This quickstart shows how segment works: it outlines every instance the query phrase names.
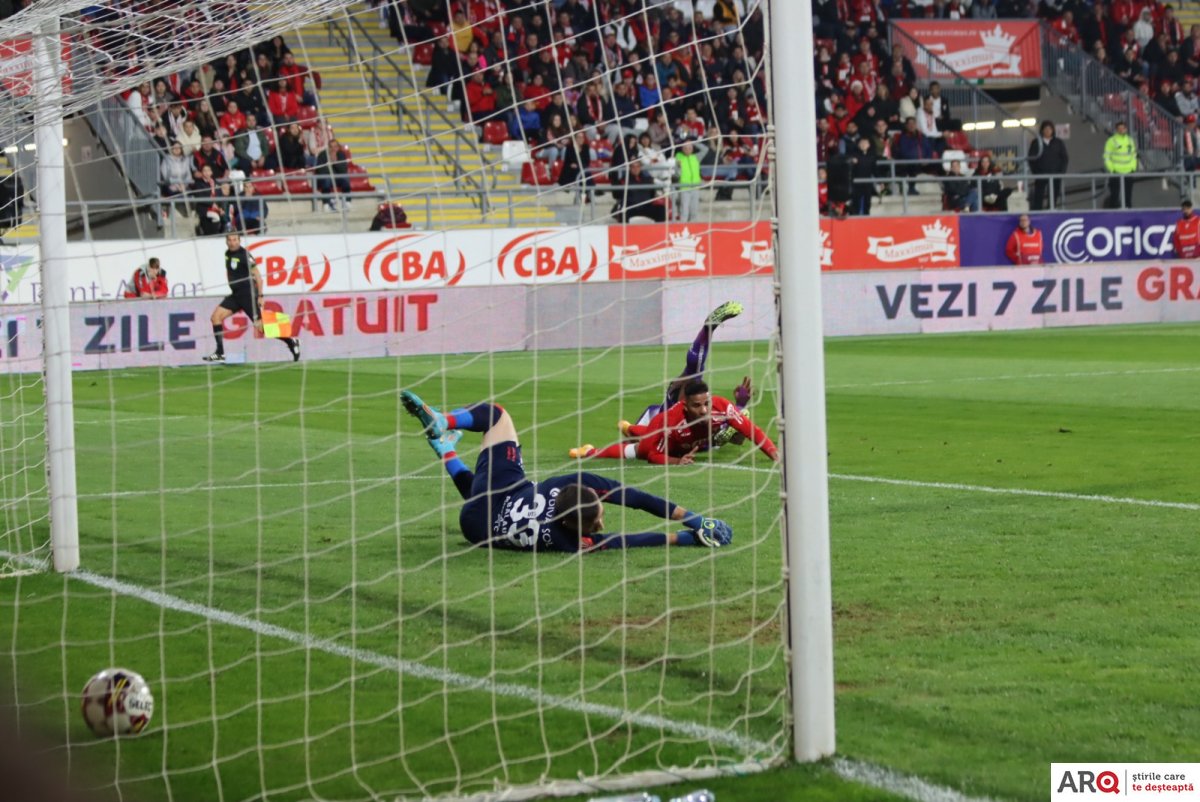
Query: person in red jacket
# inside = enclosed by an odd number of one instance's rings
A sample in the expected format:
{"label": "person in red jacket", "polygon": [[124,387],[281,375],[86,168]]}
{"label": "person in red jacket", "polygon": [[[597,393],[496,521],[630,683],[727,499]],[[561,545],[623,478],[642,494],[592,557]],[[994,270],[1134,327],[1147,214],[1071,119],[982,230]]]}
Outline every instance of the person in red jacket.
{"label": "person in red jacket", "polygon": [[1184,200],[1181,207],[1182,217],[1176,224],[1172,239],[1175,252],[1179,258],[1188,259],[1200,258],[1200,217],[1193,215],[1193,204],[1191,200]]}
{"label": "person in red jacket", "polygon": [[155,257],[149,259],[147,264],[138,268],[134,273],[129,284],[130,288],[125,291],[125,298],[159,298],[168,296],[169,288],[165,274],[161,268],[159,259]]}
{"label": "person in red jacket", "polygon": [[1006,254],[1011,262],[1018,265],[1042,264],[1043,240],[1040,230],[1033,228],[1029,215],[1024,214],[1019,217],[1018,226],[1010,236],[1006,246]]}
{"label": "person in red jacket", "polygon": [[302,100],[305,105],[315,105],[315,99],[310,92],[306,92],[305,83],[309,73],[308,67],[297,63],[293,54],[289,51],[284,54],[281,65],[278,67],[277,74],[279,78],[285,80],[291,93]]}
{"label": "person in red jacket", "polygon": [[273,125],[277,126],[295,121],[299,116],[299,98],[290,89],[286,80],[278,80],[267,94],[268,109]]}

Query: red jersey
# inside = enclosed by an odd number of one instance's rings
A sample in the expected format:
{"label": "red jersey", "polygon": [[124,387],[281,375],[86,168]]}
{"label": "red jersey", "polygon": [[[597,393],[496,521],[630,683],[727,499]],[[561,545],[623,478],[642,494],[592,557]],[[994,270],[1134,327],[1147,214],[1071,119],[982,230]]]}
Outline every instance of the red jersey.
{"label": "red jersey", "polygon": [[158,276],[152,279],[145,267],[136,269],[131,279],[132,289],[125,292],[125,298],[150,297],[166,297],[170,291],[164,271],[160,271]]}
{"label": "red jersey", "polygon": [[1062,16],[1051,24],[1052,28],[1065,38],[1077,44],[1081,42],[1081,38],[1074,24],[1067,22]]}
{"label": "red jersey", "polygon": [[224,129],[231,135],[235,134],[243,130],[246,126],[246,116],[240,110],[235,113],[226,112],[220,116],[219,123],[220,127]]}
{"label": "red jersey", "polygon": [[666,464],[669,457],[684,457],[695,449],[706,450],[710,447],[709,436],[727,426],[732,428],[749,439],[773,460],[777,458],[777,448],[763,431],[753,424],[745,414],[727,399],[713,395],[710,404],[710,420],[703,418],[690,422],[686,419],[684,402],[680,401],[655,416],[643,427],[631,428],[631,434],[645,433],[637,444],[637,456],[654,464]]}
{"label": "red jersey", "polygon": [[1110,7],[1110,18],[1115,22],[1124,28],[1131,26],[1137,17],[1133,0],[1114,0]]}
{"label": "red jersey", "polygon": [[299,100],[295,94],[290,91],[270,91],[268,95],[268,110],[273,118],[296,118],[299,114]]}
{"label": "red jersey", "polygon": [[1200,258],[1200,216],[1194,215],[1188,218],[1183,218],[1177,221],[1172,241],[1176,255],[1180,258],[1189,259]]}
{"label": "red jersey", "polygon": [[304,86],[306,77],[309,71],[307,67],[299,64],[294,64],[290,65],[281,65],[278,70],[278,77],[286,80],[289,90],[298,97],[302,98],[304,95]]}
{"label": "red jersey", "polygon": [[1039,229],[1032,228],[1028,234],[1018,227],[1010,237],[1006,246],[1006,254],[1014,265],[1042,264],[1043,244],[1042,235]]}

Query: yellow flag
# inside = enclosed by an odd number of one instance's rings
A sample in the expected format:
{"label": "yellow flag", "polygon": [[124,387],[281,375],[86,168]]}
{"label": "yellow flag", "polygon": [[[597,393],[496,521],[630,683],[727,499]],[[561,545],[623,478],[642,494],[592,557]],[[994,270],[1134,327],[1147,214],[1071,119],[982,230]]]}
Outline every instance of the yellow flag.
{"label": "yellow flag", "polygon": [[270,338],[287,338],[293,336],[293,325],[288,315],[270,310],[263,311],[263,324],[264,336]]}

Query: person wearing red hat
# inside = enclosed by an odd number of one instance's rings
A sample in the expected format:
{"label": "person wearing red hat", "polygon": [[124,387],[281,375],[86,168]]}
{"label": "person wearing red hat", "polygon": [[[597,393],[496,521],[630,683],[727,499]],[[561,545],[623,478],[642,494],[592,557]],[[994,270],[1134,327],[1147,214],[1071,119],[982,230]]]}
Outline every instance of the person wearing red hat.
{"label": "person wearing red hat", "polygon": [[1012,263],[1016,265],[1042,264],[1043,242],[1041,231],[1033,228],[1028,214],[1022,214],[1019,219],[1018,226],[1010,236],[1006,246],[1006,254]]}

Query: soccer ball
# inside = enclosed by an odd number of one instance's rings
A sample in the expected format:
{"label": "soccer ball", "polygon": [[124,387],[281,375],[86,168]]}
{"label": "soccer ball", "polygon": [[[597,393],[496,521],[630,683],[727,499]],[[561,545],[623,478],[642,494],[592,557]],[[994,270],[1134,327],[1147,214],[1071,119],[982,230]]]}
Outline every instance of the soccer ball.
{"label": "soccer ball", "polygon": [[103,737],[136,735],[146,727],[153,715],[154,699],[149,687],[143,678],[135,672],[122,668],[109,668],[99,672],[88,681],[83,690],[81,708],[85,722],[95,735]]}

